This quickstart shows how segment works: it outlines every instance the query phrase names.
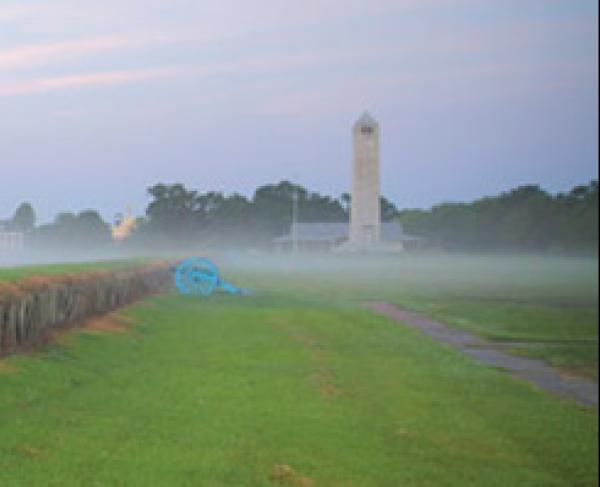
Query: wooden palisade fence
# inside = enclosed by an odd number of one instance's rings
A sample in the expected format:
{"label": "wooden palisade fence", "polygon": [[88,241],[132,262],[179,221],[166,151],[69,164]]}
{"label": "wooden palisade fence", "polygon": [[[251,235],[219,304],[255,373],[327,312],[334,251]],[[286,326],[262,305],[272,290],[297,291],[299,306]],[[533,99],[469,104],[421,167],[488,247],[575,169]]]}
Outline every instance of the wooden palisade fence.
{"label": "wooden palisade fence", "polygon": [[34,345],[57,328],[77,325],[89,318],[114,310],[144,296],[166,289],[171,284],[170,266],[168,262],[158,262],[127,269],[96,271],[63,275],[26,278],[13,284],[0,284],[0,353],[6,353]]}

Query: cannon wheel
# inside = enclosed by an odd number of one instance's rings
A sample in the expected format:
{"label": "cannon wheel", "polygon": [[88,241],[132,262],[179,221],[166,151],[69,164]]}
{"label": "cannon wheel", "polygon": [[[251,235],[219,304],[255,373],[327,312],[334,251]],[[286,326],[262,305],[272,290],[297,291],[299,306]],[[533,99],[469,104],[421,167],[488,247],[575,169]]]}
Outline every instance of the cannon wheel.
{"label": "cannon wheel", "polygon": [[219,284],[219,273],[217,267],[207,259],[203,258],[191,258],[180,263],[175,270],[175,285],[182,294],[193,295],[210,296]]}

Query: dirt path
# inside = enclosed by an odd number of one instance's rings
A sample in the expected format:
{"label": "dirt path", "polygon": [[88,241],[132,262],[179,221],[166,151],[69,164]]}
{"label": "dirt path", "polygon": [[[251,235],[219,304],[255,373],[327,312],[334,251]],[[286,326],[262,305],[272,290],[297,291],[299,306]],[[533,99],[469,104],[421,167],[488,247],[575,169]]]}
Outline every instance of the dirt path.
{"label": "dirt path", "polygon": [[402,309],[386,302],[366,302],[365,307],[415,329],[470,356],[476,360],[508,371],[512,375],[534,384],[540,388],[563,397],[567,397],[587,406],[598,406],[598,384],[582,378],[565,377],[551,367],[539,360],[515,356],[501,351],[497,345],[473,334],[452,328],[442,323],[434,321],[420,314]]}

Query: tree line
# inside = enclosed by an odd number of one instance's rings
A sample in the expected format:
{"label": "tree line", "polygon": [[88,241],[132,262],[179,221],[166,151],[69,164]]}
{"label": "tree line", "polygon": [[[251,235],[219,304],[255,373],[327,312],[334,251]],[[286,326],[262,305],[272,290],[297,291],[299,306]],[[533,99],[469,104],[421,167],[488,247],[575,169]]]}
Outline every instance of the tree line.
{"label": "tree line", "polygon": [[[444,203],[427,210],[416,209],[400,211],[386,198],[381,198],[381,221],[400,221],[406,233],[422,237],[429,247],[461,251],[533,251],[588,252],[598,250],[598,183],[595,179],[586,185],[579,185],[565,193],[551,194],[534,185],[522,186],[496,196],[482,198],[470,203]],[[292,208],[296,199],[297,217],[299,222],[348,222],[351,200],[347,192],[336,198],[324,195],[288,181],[258,187],[250,198],[237,193],[227,195],[221,192],[201,192],[187,188],[182,184],[157,184],[147,189],[150,199],[144,217],[138,218],[135,232],[125,245],[144,247],[179,244],[227,247],[264,247],[269,245],[274,237],[288,233],[292,220]],[[24,203],[16,211],[11,219],[4,223],[5,229],[26,232],[28,245],[44,247],[75,247],[96,248],[111,245],[111,228],[94,209],[77,213],[60,213],[52,223],[36,226],[35,212],[29,203]]]}
{"label": "tree line", "polygon": [[424,237],[434,246],[449,250],[480,251],[520,251],[597,252],[598,242],[598,180],[593,180],[589,184],[576,186],[566,193],[550,194],[536,185],[522,186],[494,197],[485,197],[469,203],[446,203],[435,206],[429,210],[403,210],[399,217],[406,232]]}
{"label": "tree line", "polygon": [[[147,189],[152,199],[146,210],[146,218],[140,222],[136,237],[143,240],[149,237],[176,240],[182,242],[201,242],[208,245],[231,246],[268,246],[273,238],[288,233],[292,222],[294,204],[297,209],[297,220],[301,222],[348,222],[350,209],[350,196],[346,193],[337,198],[324,195],[288,181],[283,181],[277,184],[270,184],[259,187],[250,198],[237,193],[226,195],[221,192],[200,193],[181,184],[168,185],[159,184]],[[382,220],[389,221],[398,216],[398,210],[388,199],[381,197]]]}
{"label": "tree line", "polygon": [[[147,189],[150,200],[143,217],[138,218],[135,232],[124,245],[144,247],[149,246],[154,247],[180,245],[186,246],[197,245],[227,247],[264,247],[270,245],[273,238],[289,232],[292,219],[292,207],[296,199],[298,222],[345,222],[349,221],[350,195],[344,194],[337,198],[324,195],[288,181],[283,181],[276,184],[269,184],[258,187],[250,198],[238,193],[226,194],[214,191],[202,192],[188,188],[182,184],[157,184]],[[34,247],[59,247],[63,249],[70,247],[98,248],[108,245],[111,240],[111,229],[96,210],[87,210],[78,214],[67,212],[58,214],[52,223],[36,226],[35,212],[29,203],[24,203],[17,210],[8,225],[9,229],[26,232],[28,244]],[[394,204],[381,197],[382,220],[389,221],[397,217],[398,211]]]}
{"label": "tree line", "polygon": [[36,226],[37,217],[34,209],[28,201],[18,207],[11,218],[0,225],[0,230],[21,232],[25,234],[28,246],[59,247],[98,247],[105,246],[112,241],[110,225],[104,221],[98,212],[94,210],[86,210],[79,213],[62,212],[57,215],[52,223],[39,225]]}

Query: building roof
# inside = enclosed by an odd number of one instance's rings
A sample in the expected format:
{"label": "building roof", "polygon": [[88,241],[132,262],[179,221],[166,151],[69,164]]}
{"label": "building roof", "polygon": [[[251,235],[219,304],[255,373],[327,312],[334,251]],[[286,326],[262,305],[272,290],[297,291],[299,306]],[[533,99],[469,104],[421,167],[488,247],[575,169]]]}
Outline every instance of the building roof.
{"label": "building roof", "polygon": [[[285,243],[292,242],[294,237],[293,229],[295,228],[296,237],[298,241],[329,242],[340,242],[348,239],[349,235],[349,223],[343,222],[317,222],[313,223],[294,223],[288,234],[273,239],[275,243]],[[415,240],[421,240],[421,238],[405,234],[400,223],[393,222],[381,223],[381,240],[384,242],[397,242]]]}
{"label": "building roof", "polygon": [[292,241],[295,233],[297,240],[322,241],[334,241],[347,239],[349,227],[348,223],[326,222],[317,222],[313,223],[296,223],[292,224],[289,234],[275,238],[275,242],[281,242]]}

